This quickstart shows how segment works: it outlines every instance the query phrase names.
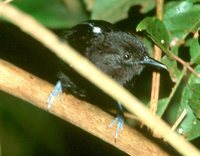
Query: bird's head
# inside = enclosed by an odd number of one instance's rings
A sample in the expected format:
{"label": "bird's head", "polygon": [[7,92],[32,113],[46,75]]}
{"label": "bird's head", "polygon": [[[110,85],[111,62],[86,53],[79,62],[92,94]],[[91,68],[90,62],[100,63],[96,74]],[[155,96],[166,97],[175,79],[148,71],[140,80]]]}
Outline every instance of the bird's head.
{"label": "bird's head", "polygon": [[166,69],[165,65],[148,56],[148,54],[144,45],[140,39],[131,33],[122,31],[116,27],[112,24],[104,21],[93,20],[87,21],[78,25],[73,28],[67,37],[68,42],[91,61],[93,63],[104,72],[118,82],[123,85],[127,82],[131,80],[134,76],[139,75],[145,66],[152,66],[156,68],[162,69]]}
{"label": "bird's head", "polygon": [[[140,39],[134,35],[128,32],[120,31],[116,29],[113,31],[105,32],[102,30],[100,34],[94,36],[90,41],[90,43],[94,46],[92,46],[86,50],[88,50],[88,55],[87,57],[98,67],[103,71],[121,84],[124,84],[132,79],[134,76],[139,75],[146,65],[147,66],[151,66],[157,69],[168,69],[165,65],[158,61],[150,57],[149,56],[144,45]],[[98,30],[101,30],[100,26]]]}

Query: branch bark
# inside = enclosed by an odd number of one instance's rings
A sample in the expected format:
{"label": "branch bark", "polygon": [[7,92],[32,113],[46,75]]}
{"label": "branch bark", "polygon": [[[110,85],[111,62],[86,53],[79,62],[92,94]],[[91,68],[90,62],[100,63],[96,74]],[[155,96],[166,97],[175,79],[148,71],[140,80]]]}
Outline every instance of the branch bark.
{"label": "branch bark", "polygon": [[[86,131],[99,138],[123,151],[128,154],[133,155],[169,155],[164,151],[160,147],[150,140],[145,137],[137,131],[125,125],[124,129],[121,133],[117,143],[114,142],[114,138],[115,128],[109,128],[107,127],[112,120],[112,116],[104,112],[100,109],[88,103],[79,100],[72,96],[68,94],[62,94],[62,103],[59,102],[59,100],[55,101],[51,108],[50,112],[59,117]],[[42,109],[47,111],[47,100],[50,93],[53,89],[52,85],[21,69],[11,64],[0,59],[0,90],[22,99]]]}

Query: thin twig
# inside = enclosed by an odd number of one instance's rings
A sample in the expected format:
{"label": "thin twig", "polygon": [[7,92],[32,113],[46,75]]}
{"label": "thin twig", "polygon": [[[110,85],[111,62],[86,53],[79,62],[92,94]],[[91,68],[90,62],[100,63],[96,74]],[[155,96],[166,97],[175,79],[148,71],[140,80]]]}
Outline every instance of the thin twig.
{"label": "thin twig", "polygon": [[186,68],[184,68],[181,72],[178,78],[174,87],[173,87],[171,92],[168,98],[167,97],[167,101],[164,103],[162,108],[163,110],[159,115],[161,118],[167,108],[173,97],[176,92],[176,91],[178,88],[186,72]]}
{"label": "thin twig", "polygon": [[[160,83],[160,73],[158,72],[153,72],[152,77],[152,87],[151,94],[150,107],[150,111],[155,114],[157,110],[158,106],[159,93]],[[162,20],[163,16],[163,10],[164,0],[156,0],[156,15],[158,19]],[[162,50],[158,47],[155,44],[154,49],[154,58],[158,60],[159,61],[161,60],[162,52]]]}
{"label": "thin twig", "polygon": [[[160,81],[160,73],[158,72],[153,72],[152,77],[151,97],[150,104],[150,111],[155,114],[157,110],[158,104],[159,95]],[[154,48],[155,50],[154,57],[155,59],[160,60],[161,58],[161,51],[155,44]]]}
{"label": "thin twig", "polygon": [[[186,62],[182,59],[176,55],[171,51],[167,49],[163,49],[163,51],[164,51],[168,54],[170,55],[168,56],[175,60],[181,64],[192,73],[196,76],[199,77],[200,77],[200,73],[197,72],[190,66],[194,63],[193,62],[187,63],[189,62]],[[176,46],[175,45],[179,47],[180,46],[183,44],[184,44],[185,40],[186,35],[187,36],[186,34],[185,37],[184,37],[177,43],[178,40],[178,38],[173,40],[176,40],[177,40],[177,41],[174,41],[174,42],[172,46]],[[199,35],[197,30],[194,34],[194,38],[198,38]]]}
{"label": "thin twig", "polygon": [[190,65],[190,64],[186,62],[179,57],[174,54],[175,53],[170,52],[170,56],[174,59],[181,64],[196,76],[200,78],[200,73],[196,72]]}
{"label": "thin twig", "polygon": [[133,113],[144,123],[150,128],[154,131],[158,132],[162,136],[164,140],[168,141],[177,151],[184,155],[200,155],[200,153],[197,148],[196,148],[190,143],[185,140],[182,136],[178,135],[172,131],[169,126],[158,117],[150,112],[137,98],[133,96],[126,90],[106,75],[99,70],[90,62],[85,58],[70,47],[63,43],[52,33],[45,28],[31,17],[27,15],[19,10],[7,4],[0,4],[0,15],[7,19],[16,25],[24,31],[39,41],[39,42],[47,47],[51,50],[60,58],[64,61],[73,66],[76,71],[93,83],[101,89],[106,93],[118,101],[120,101],[123,105],[126,108],[132,113]]}
{"label": "thin twig", "polygon": [[179,125],[183,120],[187,114],[187,110],[185,109],[184,109],[180,116],[178,118],[173,125],[171,129],[172,131],[176,130]]}

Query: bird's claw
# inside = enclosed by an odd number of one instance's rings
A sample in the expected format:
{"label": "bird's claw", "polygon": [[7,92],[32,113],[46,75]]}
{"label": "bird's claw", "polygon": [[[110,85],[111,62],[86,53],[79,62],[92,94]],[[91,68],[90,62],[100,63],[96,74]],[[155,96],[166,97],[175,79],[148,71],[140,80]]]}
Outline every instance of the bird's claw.
{"label": "bird's claw", "polygon": [[62,88],[61,81],[58,81],[55,86],[53,90],[49,96],[48,99],[47,104],[48,104],[47,108],[49,111],[53,103],[55,97],[57,97],[61,103],[61,100]]}
{"label": "bird's claw", "polygon": [[111,127],[115,124],[117,124],[116,130],[115,133],[115,143],[117,139],[119,134],[120,133],[118,132],[123,130],[124,120],[124,119],[123,115],[119,114],[120,115],[116,115],[118,116],[110,123],[108,127],[110,128]]}

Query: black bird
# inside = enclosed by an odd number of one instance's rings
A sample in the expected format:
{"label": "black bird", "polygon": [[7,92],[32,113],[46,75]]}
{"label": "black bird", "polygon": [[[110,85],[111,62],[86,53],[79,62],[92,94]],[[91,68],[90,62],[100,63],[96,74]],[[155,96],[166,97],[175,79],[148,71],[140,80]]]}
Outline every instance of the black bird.
{"label": "black bird", "polygon": [[[119,29],[112,24],[108,22],[100,20],[92,20],[81,23],[75,26],[69,30],[62,31],[59,35],[62,41],[68,43],[75,49],[88,59],[96,66],[113,79],[123,86],[126,86],[133,78],[141,73],[145,66],[152,66],[158,69],[166,69],[165,65],[148,56],[148,54],[144,45],[137,37],[129,32],[125,32]],[[50,96],[48,100],[48,108],[50,108],[53,99],[55,95],[59,95],[63,90],[72,94],[79,98],[90,102],[99,104],[106,103],[113,103],[113,100],[104,93],[99,89],[93,85],[87,80],[81,76],[69,65],[69,66],[64,63],[63,64],[62,72],[58,73],[59,80],[54,90]],[[117,127],[115,138],[117,138],[119,128],[122,128],[123,122],[123,114],[122,107],[118,101],[120,113],[120,115],[116,118],[119,123]]]}

